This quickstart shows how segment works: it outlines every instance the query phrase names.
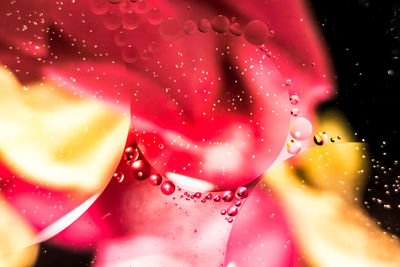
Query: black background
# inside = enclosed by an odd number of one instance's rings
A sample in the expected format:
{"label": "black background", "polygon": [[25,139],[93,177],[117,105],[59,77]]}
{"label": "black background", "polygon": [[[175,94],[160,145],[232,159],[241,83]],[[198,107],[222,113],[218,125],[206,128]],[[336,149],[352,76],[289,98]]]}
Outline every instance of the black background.
{"label": "black background", "polygon": [[[400,169],[393,165],[394,160],[400,159],[399,118],[400,104],[400,72],[398,60],[400,53],[400,2],[385,0],[312,0],[311,2],[320,27],[328,44],[334,63],[337,75],[339,93],[336,99],[323,105],[321,109],[333,106],[337,107],[345,113],[359,139],[364,138],[370,145],[370,152],[373,158],[380,161],[380,168],[374,168],[370,174],[368,186],[364,193],[365,210],[378,221],[383,229],[400,236],[400,212],[398,207],[400,194],[394,192],[393,184],[398,184],[396,176],[400,174]],[[46,244],[42,244],[37,267],[58,266],[89,266],[93,255],[74,251],[68,251]],[[384,208],[383,204],[391,204],[391,209]],[[373,198],[383,200],[382,204],[373,200]],[[384,174],[381,166],[385,167],[388,173]],[[386,145],[381,147],[384,140]],[[392,167],[392,171],[387,170]],[[383,152],[387,153],[386,157]]]}

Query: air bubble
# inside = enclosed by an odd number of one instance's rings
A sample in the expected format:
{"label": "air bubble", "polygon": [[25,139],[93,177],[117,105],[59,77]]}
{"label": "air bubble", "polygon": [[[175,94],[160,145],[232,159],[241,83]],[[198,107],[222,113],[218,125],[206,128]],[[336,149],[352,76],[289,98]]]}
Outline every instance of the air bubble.
{"label": "air bubble", "polygon": [[149,180],[150,184],[155,185],[153,186],[157,186],[161,184],[162,180],[162,179],[161,175],[157,174],[152,174],[151,176],[150,174]]}
{"label": "air bubble", "polygon": [[237,188],[235,193],[236,197],[240,198],[241,199],[246,198],[248,195],[248,189],[245,187],[241,187]]}
{"label": "air bubble", "polygon": [[233,197],[234,197],[234,193],[231,191],[225,191],[222,196],[223,201],[228,202],[232,201]]}
{"label": "air bubble", "polygon": [[318,132],[318,133],[314,135],[314,140],[315,144],[320,145],[326,144],[328,140],[328,135],[324,132]]}
{"label": "air bubble", "polygon": [[290,103],[293,105],[297,105],[299,103],[300,99],[298,95],[294,95],[290,96]]}
{"label": "air bubble", "polygon": [[162,22],[163,16],[163,15],[160,9],[158,8],[152,8],[147,14],[147,19],[150,24],[154,25],[158,25]]}

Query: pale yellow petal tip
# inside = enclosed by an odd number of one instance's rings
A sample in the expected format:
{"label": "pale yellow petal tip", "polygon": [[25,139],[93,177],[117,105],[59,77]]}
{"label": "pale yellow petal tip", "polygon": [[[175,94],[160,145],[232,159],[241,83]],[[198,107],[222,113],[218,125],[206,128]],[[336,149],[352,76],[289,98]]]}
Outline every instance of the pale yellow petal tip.
{"label": "pale yellow petal tip", "polygon": [[263,179],[262,183],[267,183],[278,195],[283,205],[286,215],[294,230],[294,236],[308,266],[332,267],[341,266],[390,267],[400,266],[400,244],[397,239],[386,234],[377,224],[374,219],[370,218],[361,206],[359,200],[367,175],[368,159],[362,156],[366,154],[366,145],[361,143],[344,143],[323,146],[315,148],[297,155],[269,172]]}
{"label": "pale yellow petal tip", "polygon": [[35,233],[34,231],[16,211],[4,201],[0,195],[0,236],[0,266],[5,267],[24,267],[33,266],[35,263],[38,255],[39,245],[32,245],[28,247],[24,247],[31,243],[34,237]]}
{"label": "pale yellow petal tip", "polygon": [[26,86],[27,90],[23,90],[21,85],[16,82],[15,78],[4,69],[0,69],[0,82],[2,89],[0,93],[0,124],[2,128],[0,132],[0,160],[18,175],[22,176],[28,182],[53,189],[86,191],[92,193],[101,190],[108,182],[120,160],[127,136],[130,124],[130,118],[102,102],[91,99],[82,99],[52,84],[34,84]]}

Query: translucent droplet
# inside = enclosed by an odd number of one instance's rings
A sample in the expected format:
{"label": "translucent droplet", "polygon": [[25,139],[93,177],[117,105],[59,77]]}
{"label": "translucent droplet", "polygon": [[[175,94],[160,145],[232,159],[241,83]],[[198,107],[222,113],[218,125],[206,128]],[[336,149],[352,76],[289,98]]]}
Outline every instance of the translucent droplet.
{"label": "translucent droplet", "polygon": [[154,25],[158,25],[162,22],[163,16],[163,15],[160,9],[158,8],[152,8],[147,14],[147,19],[150,24]]}
{"label": "translucent droplet", "polygon": [[136,13],[141,14],[143,14],[149,11],[150,7],[147,2],[146,0],[138,0],[136,3],[135,9]]}
{"label": "translucent droplet", "polygon": [[91,9],[94,14],[98,15],[102,15],[106,13],[107,13],[108,9],[108,1],[106,0],[91,0]]}
{"label": "translucent droplet", "polygon": [[234,197],[234,193],[231,191],[225,191],[222,196],[222,198],[225,202],[229,202],[232,201],[233,197]]}
{"label": "translucent droplet", "polygon": [[154,53],[158,51],[159,49],[159,44],[157,42],[153,41],[149,44],[148,49],[151,53]]}
{"label": "translucent droplet", "polygon": [[129,41],[128,37],[125,31],[123,30],[121,31],[117,31],[114,37],[114,41],[117,46],[122,47],[127,45]]}
{"label": "translucent droplet", "polygon": [[236,206],[232,206],[228,209],[227,214],[230,216],[236,216],[238,212],[238,208]]}
{"label": "translucent droplet", "polygon": [[221,215],[226,215],[226,210],[224,209],[223,208],[220,212]]}
{"label": "translucent droplet", "polygon": [[122,17],[122,25],[128,30],[134,30],[138,28],[140,21],[140,16],[137,14],[133,12],[126,12]]}
{"label": "translucent droplet", "polygon": [[211,193],[207,193],[206,197],[204,197],[208,200],[211,200],[212,198],[212,194]]}
{"label": "translucent droplet", "polygon": [[306,139],[310,137],[312,133],[312,125],[310,121],[305,118],[297,118],[293,120],[292,119],[290,126],[290,132],[291,136],[297,140],[302,140]]}
{"label": "translucent droplet", "polygon": [[[147,61],[145,60],[149,60],[152,56],[152,53],[147,50],[144,50],[141,55],[141,59]],[[161,144],[160,146],[159,146],[161,150],[162,148]]]}
{"label": "translucent droplet", "polygon": [[133,162],[130,167],[131,167],[132,173],[134,178],[138,180],[142,180],[148,178],[150,174],[151,169],[149,164],[146,161],[142,160],[137,160]]}
{"label": "translucent droplet", "polygon": [[118,183],[122,183],[124,179],[125,176],[124,175],[122,172],[115,172],[113,176],[113,178],[117,180]]}
{"label": "translucent droplet", "polygon": [[289,87],[290,86],[292,85],[292,81],[289,79],[288,79],[285,81],[285,85]]}
{"label": "translucent droplet", "polygon": [[298,95],[294,95],[290,96],[290,102],[292,105],[296,105],[298,104],[300,100]]}
{"label": "translucent droplet", "polygon": [[113,11],[109,11],[108,13],[104,15],[104,19],[103,22],[106,29],[111,30],[115,30],[119,28],[121,24],[121,19],[119,14]]}
{"label": "translucent droplet", "polygon": [[165,40],[170,41],[177,39],[181,35],[182,29],[181,25],[177,19],[173,18],[167,18],[160,24],[159,29],[160,34]]}
{"label": "translucent droplet", "polygon": [[124,152],[125,160],[130,161],[134,161],[138,160],[140,154],[138,149],[133,147],[127,147]]}
{"label": "translucent droplet", "polygon": [[121,52],[122,59],[127,63],[133,63],[137,61],[139,57],[139,53],[137,49],[134,47],[130,45],[128,46],[123,48]]}
{"label": "translucent droplet", "polygon": [[229,19],[225,16],[221,15],[217,15],[219,16],[216,16],[212,19],[211,24],[214,31],[218,33],[224,33],[228,32],[230,24]]}
{"label": "translucent droplet", "polygon": [[118,4],[122,1],[120,0],[110,0],[108,1],[112,4]]}
{"label": "translucent droplet", "polygon": [[295,154],[299,153],[301,149],[301,145],[300,142],[297,141],[293,139],[291,139],[287,144],[287,151],[291,154]]}
{"label": "translucent droplet", "polygon": [[199,20],[199,21],[197,25],[199,31],[203,33],[204,33],[208,32],[211,28],[211,24],[210,23],[207,19],[203,19]]}
{"label": "translucent droplet", "polygon": [[217,202],[221,201],[221,196],[219,195],[215,195],[213,199],[216,203]]}
{"label": "translucent droplet", "polygon": [[200,198],[202,194],[200,192],[196,192],[194,195],[195,198]]}
{"label": "translucent droplet", "polygon": [[237,188],[235,193],[236,197],[240,198],[241,199],[246,198],[248,195],[248,189],[245,187],[241,187]]}
{"label": "translucent droplet", "polygon": [[327,143],[328,139],[328,137],[326,133],[324,132],[318,132],[318,133],[314,135],[314,140],[315,144],[319,145],[323,145],[323,144]]}
{"label": "translucent droplet", "polygon": [[239,36],[243,33],[243,29],[241,25],[238,23],[234,23],[230,25],[230,31],[233,35],[238,36]]}
{"label": "translucent droplet", "polygon": [[299,110],[297,108],[293,108],[291,111],[291,115],[294,117],[297,117],[299,114]]}
{"label": "translucent droplet", "polygon": [[153,186],[157,186],[161,184],[162,180],[162,179],[161,175],[157,174],[152,174],[151,176],[150,174],[149,180],[150,184],[155,185]]}
{"label": "translucent droplet", "polygon": [[166,195],[170,195],[174,193],[175,189],[175,185],[170,181],[164,181],[161,185],[161,192]]}
{"label": "translucent droplet", "polygon": [[247,41],[252,44],[256,45],[260,45],[264,43],[267,39],[269,31],[269,30],[265,23],[259,20],[254,20],[247,24],[244,30],[244,35]]}
{"label": "translucent droplet", "polygon": [[187,21],[186,21],[183,27],[184,31],[187,35],[189,35],[193,34],[196,30],[196,23],[194,21],[190,20],[189,20]]}

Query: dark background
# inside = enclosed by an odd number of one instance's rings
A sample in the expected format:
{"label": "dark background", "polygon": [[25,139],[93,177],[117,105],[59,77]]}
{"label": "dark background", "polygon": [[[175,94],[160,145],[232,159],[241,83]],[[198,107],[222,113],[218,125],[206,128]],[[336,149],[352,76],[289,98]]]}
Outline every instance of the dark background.
{"label": "dark background", "polygon": [[[322,110],[328,107],[334,106],[344,111],[359,139],[364,138],[370,145],[370,152],[373,158],[381,162],[370,165],[380,165],[372,169],[367,188],[364,193],[365,210],[378,221],[383,229],[400,237],[400,194],[395,191],[400,182],[397,177],[400,173],[399,166],[394,165],[394,161],[400,158],[399,118],[400,104],[400,70],[399,66],[400,46],[400,2],[387,0],[312,0],[311,2],[321,29],[328,44],[335,66],[337,74],[339,93],[337,98],[321,107]],[[36,267],[56,266],[60,267],[83,266],[89,266],[93,256],[78,251],[70,252],[43,243]],[[388,203],[391,208],[384,208]],[[382,200],[381,204],[376,199]]]}

